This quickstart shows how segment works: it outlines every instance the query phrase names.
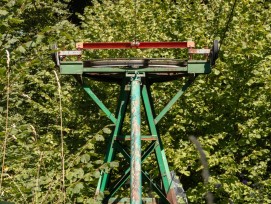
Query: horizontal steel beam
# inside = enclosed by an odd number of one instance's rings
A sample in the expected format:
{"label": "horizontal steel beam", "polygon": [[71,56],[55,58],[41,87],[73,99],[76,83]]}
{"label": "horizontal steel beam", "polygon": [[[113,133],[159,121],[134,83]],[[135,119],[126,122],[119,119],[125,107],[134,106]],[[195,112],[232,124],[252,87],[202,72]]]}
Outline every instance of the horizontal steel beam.
{"label": "horizontal steel beam", "polygon": [[139,59],[134,58],[124,59],[113,58],[111,59],[106,59],[88,60],[84,61],[84,67],[124,67],[122,66],[131,67],[158,67],[156,66],[165,67],[183,67],[187,66],[187,60],[169,59],[149,58],[137,58]]}
{"label": "horizontal steel beam", "polygon": [[123,66],[109,67],[111,66],[98,67],[84,66],[84,62],[80,61],[61,61],[60,64],[60,68],[61,74],[73,74],[94,73],[133,73],[136,71],[140,73],[189,73],[208,74],[211,70],[210,63],[205,61],[191,61],[189,60],[187,65],[186,67],[165,65],[158,66],[144,67],[131,67]]}
{"label": "horizontal steel beam", "polygon": [[83,72],[88,73],[109,73],[107,72],[116,73],[116,72],[123,73],[129,72],[133,73],[136,71],[140,73],[146,72],[151,73],[157,73],[174,72],[187,72],[189,68],[185,67],[176,67],[172,68],[162,67],[157,67],[139,68],[120,68],[118,67],[114,68],[110,68],[104,67],[102,68],[83,68]]}
{"label": "horizontal steel beam", "polygon": [[[151,135],[141,135],[141,140],[147,140],[145,141],[152,140],[157,140],[157,136]],[[117,136],[115,140],[127,140],[125,141],[130,140],[131,140],[131,136],[129,135],[120,135],[118,136]]]}
{"label": "horizontal steel beam", "polygon": [[190,54],[209,54],[210,53],[210,49],[189,49],[188,52]]}
{"label": "horizontal steel beam", "polygon": [[[110,200],[109,198],[108,204],[126,204],[130,203],[130,198],[111,198]],[[157,198],[142,198],[142,202],[145,204],[158,204],[159,202]]]}
{"label": "horizontal steel beam", "polygon": [[79,49],[132,49],[130,48],[139,49],[158,48],[190,48],[195,47],[195,43],[192,41],[189,41],[185,42],[91,42],[81,42],[76,44],[76,48]]}
{"label": "horizontal steel beam", "polygon": [[77,56],[80,55],[78,56],[82,55],[82,51],[80,50],[72,50],[68,51],[60,51],[58,52],[59,56]]}

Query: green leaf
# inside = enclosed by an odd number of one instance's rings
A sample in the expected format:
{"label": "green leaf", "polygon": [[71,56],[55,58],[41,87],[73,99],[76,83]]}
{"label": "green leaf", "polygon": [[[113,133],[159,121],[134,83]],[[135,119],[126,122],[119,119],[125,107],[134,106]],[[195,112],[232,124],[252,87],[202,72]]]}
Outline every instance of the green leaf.
{"label": "green leaf", "polygon": [[108,128],[103,128],[103,132],[106,134],[111,134],[111,130]]}
{"label": "green leaf", "polygon": [[76,177],[80,179],[83,178],[84,174],[84,170],[82,168],[78,168],[80,169],[75,170]]}
{"label": "green leaf", "polygon": [[96,141],[104,141],[104,137],[102,135],[98,134],[95,136]]}
{"label": "green leaf", "polygon": [[0,76],[5,76],[6,74],[6,70],[4,68],[0,68]]}
{"label": "green leaf", "polygon": [[36,36],[36,43],[40,43],[44,37],[44,35],[40,35],[40,34]]}
{"label": "green leaf", "polygon": [[90,155],[88,154],[83,154],[81,157],[81,162],[86,163],[90,161]]}
{"label": "green leaf", "polygon": [[90,173],[88,173],[84,175],[84,180],[87,181],[91,181],[92,179],[92,174]]}
{"label": "green leaf", "polygon": [[7,15],[8,13],[9,12],[5,10],[1,10],[0,8],[0,15]]}
{"label": "green leaf", "polygon": [[110,162],[110,168],[114,168],[119,167],[119,162],[117,162],[113,161],[115,162]]}
{"label": "green leaf", "polygon": [[79,194],[80,192],[84,187],[83,183],[79,182],[81,183],[78,183],[74,186],[73,191],[74,194]]}
{"label": "green leaf", "polygon": [[97,178],[101,177],[100,176],[100,172],[99,171],[95,171],[94,173],[94,177]]}
{"label": "green leaf", "polygon": [[24,53],[26,52],[25,48],[23,46],[19,46],[17,49],[19,52]]}

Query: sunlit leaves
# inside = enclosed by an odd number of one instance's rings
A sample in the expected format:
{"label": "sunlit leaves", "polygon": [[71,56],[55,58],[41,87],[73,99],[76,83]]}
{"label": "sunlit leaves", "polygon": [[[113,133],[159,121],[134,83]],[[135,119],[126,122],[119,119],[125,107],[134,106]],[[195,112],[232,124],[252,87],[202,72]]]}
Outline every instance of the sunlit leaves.
{"label": "sunlit leaves", "polygon": [[[214,38],[222,38],[234,1],[201,1],[171,0],[159,1],[137,1],[137,13],[135,17],[134,0],[108,1],[93,1],[94,6],[86,7],[84,15],[80,16],[82,23],[80,29],[67,21],[67,7],[57,1],[17,1],[11,0],[0,2],[0,115],[0,138],[4,137],[4,126],[6,106],[6,64],[5,49],[10,50],[12,59],[11,68],[11,89],[8,150],[5,172],[4,192],[1,198],[19,203],[61,203],[61,189],[59,184],[61,179],[60,156],[59,113],[56,81],[52,72],[55,68],[50,56],[50,45],[56,43],[59,49],[75,49],[75,43],[82,40],[94,42],[103,41],[146,41],[183,41],[191,37],[198,47],[210,47]],[[270,147],[271,74],[270,1],[251,1],[243,0],[238,2],[224,40],[217,65],[209,76],[200,76],[171,110],[159,123],[166,153],[170,166],[180,178],[191,203],[203,203],[206,189],[210,188],[214,195],[216,203],[270,203]],[[112,130],[109,126],[110,122],[70,76],[61,76],[64,124],[66,180],[67,203],[92,203],[96,186],[101,170],[107,172],[119,166],[118,161],[102,164],[108,138]],[[187,58],[186,51],[172,50],[120,50],[84,52],[84,58],[146,57]],[[156,111],[159,112],[181,87],[183,79],[171,83],[157,84],[152,87]],[[86,80],[110,110],[114,110],[118,87],[112,84],[105,84]],[[202,166],[197,150],[188,139],[191,135],[197,137],[206,154],[211,176],[208,186],[204,186],[201,174]]]}

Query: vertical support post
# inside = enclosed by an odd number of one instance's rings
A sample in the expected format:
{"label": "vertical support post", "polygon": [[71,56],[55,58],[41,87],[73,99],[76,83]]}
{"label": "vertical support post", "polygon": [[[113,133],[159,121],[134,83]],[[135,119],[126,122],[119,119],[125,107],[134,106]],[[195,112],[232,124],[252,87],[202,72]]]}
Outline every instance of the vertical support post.
{"label": "vertical support post", "polygon": [[140,103],[140,99],[141,95],[140,92],[140,88],[141,80],[137,73],[135,73],[135,76],[131,78],[131,160],[130,164],[131,166],[130,189],[131,189],[130,196],[130,203],[133,204],[142,204],[142,200],[141,196],[142,192],[141,163],[141,122]]}
{"label": "vertical support post", "polygon": [[163,145],[160,135],[158,132],[155,122],[154,117],[155,113],[153,105],[152,97],[151,96],[150,85],[147,83],[143,85],[142,91],[142,95],[144,106],[146,112],[147,118],[147,120],[149,124],[150,131],[152,135],[157,135],[158,139],[156,142],[157,144],[155,148],[155,153],[160,172],[162,179],[163,185],[164,191],[165,189],[165,194],[170,204],[177,204],[177,200],[176,197],[172,183],[172,178],[171,180],[170,172]]}
{"label": "vertical support post", "polygon": [[[115,140],[116,137],[120,134],[122,127],[125,114],[127,107],[128,100],[130,93],[131,92],[125,91],[125,86],[130,82],[125,79],[124,79],[121,86],[120,91],[120,95],[118,101],[118,103],[116,113],[117,117],[114,130],[111,134],[108,147],[107,148],[106,156],[104,162],[107,163],[112,162],[114,158],[115,152],[114,144]],[[103,171],[101,174],[100,179],[99,179],[96,191],[96,196],[104,192],[108,184],[109,178],[109,173],[107,173]]]}

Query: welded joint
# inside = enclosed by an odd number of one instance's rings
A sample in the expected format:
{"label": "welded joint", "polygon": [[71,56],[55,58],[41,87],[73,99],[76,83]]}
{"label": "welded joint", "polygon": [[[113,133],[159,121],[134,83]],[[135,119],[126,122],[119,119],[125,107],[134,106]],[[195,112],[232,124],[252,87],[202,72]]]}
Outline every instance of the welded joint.
{"label": "welded joint", "polygon": [[130,195],[131,193],[130,199],[130,203],[133,204],[141,204],[142,185],[141,170],[141,126],[140,128],[141,123],[140,104],[140,87],[141,79],[137,70],[131,78],[131,157],[130,166],[131,170],[130,175],[131,175],[130,182],[130,189],[131,187]]}

